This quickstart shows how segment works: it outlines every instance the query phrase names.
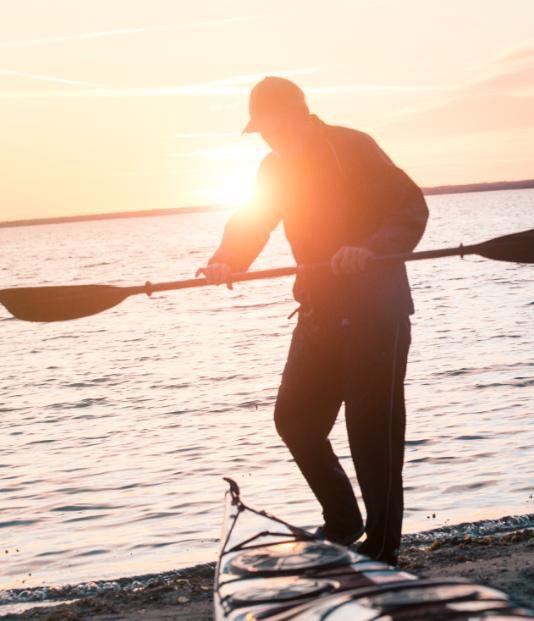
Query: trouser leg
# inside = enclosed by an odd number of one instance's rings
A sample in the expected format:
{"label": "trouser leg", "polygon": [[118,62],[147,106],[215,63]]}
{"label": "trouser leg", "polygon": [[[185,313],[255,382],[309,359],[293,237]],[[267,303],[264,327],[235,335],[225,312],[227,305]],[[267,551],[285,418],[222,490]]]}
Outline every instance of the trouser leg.
{"label": "trouser leg", "polygon": [[326,526],[336,532],[353,532],[361,528],[362,520],[350,481],[334,453],[328,437],[336,418],[342,402],[342,359],[338,340],[326,331],[314,335],[300,322],[294,332],[275,407],[275,422],[278,433],[285,442],[309,485],[322,507]]}
{"label": "trouser leg", "polygon": [[347,339],[345,387],[346,403],[346,421],[351,451],[367,513],[366,530],[367,540],[362,544],[361,551],[376,559],[395,562],[400,544],[403,512],[403,491],[402,472],[404,453],[405,419],[404,386],[407,359],[410,343],[410,321],[408,316],[379,320],[370,318],[353,322],[349,330],[350,334]]}

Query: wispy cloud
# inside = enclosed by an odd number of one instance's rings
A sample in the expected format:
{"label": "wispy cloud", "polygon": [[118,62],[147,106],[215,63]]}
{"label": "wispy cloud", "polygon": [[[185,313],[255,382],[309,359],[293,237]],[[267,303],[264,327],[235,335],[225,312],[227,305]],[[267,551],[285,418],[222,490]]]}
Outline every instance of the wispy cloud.
{"label": "wispy cloud", "polygon": [[219,80],[196,84],[154,87],[138,87],[84,88],[73,90],[60,90],[24,91],[8,90],[0,92],[0,99],[86,99],[93,98],[97,99],[116,98],[149,97],[182,96],[196,97],[231,96],[240,96],[248,94],[251,85],[267,75],[276,75],[286,77],[292,77],[310,74],[318,70],[314,68],[301,68],[272,71],[265,73],[238,75]]}
{"label": "wispy cloud", "polygon": [[19,48],[30,47],[53,43],[59,43],[71,41],[79,41],[143,33],[149,32],[153,32],[170,29],[170,26],[154,26],[138,28],[129,28],[68,34],[59,36],[38,38],[3,42],[0,42],[0,47],[7,48]]}
{"label": "wispy cloud", "polygon": [[305,89],[307,93],[322,95],[332,95],[366,93],[412,92],[445,92],[455,90],[459,86],[452,84],[448,85],[416,84],[351,84],[347,85],[313,86]]}
{"label": "wispy cloud", "polygon": [[230,17],[213,19],[194,22],[181,26],[176,26],[175,29],[185,29],[197,27],[205,27],[215,25],[221,25],[234,23],[255,21],[260,19],[266,16],[266,14],[260,14],[256,15],[250,15]]}
{"label": "wispy cloud", "polygon": [[80,41],[137,34],[156,32],[168,30],[174,31],[228,24],[239,22],[253,21],[261,18],[261,15],[249,15],[245,16],[240,16],[199,21],[180,25],[156,25],[144,27],[132,28],[123,28],[107,30],[87,32],[75,33],[50,37],[35,38],[22,40],[0,42],[0,47],[7,48],[19,48],[30,47],[49,44]]}
{"label": "wispy cloud", "polygon": [[534,87],[534,47],[532,48],[519,50],[507,58],[507,66],[503,69],[499,66],[485,75],[466,89],[469,92],[512,92],[516,90],[531,89]]}
{"label": "wispy cloud", "polygon": [[498,59],[476,80],[455,89],[448,98],[436,105],[407,110],[397,113],[377,129],[391,136],[408,135],[451,135],[457,133],[467,133],[508,130],[534,127],[534,48],[523,48]]}
{"label": "wispy cloud", "polygon": [[[459,87],[457,84],[444,84],[440,85],[426,84],[398,84],[375,83],[371,84],[355,84],[311,86],[305,88],[306,93],[315,94],[346,94],[368,92],[413,92],[451,91]],[[228,85],[236,86],[241,85],[250,87],[268,75],[273,75],[286,78],[301,77],[308,75],[315,74],[320,71],[320,67],[303,68],[280,70],[250,74],[245,74],[211,82],[211,84],[223,86]]]}
{"label": "wispy cloud", "polygon": [[534,46],[530,45],[524,45],[499,57],[497,61],[499,63],[522,62],[526,60],[534,59]]}
{"label": "wispy cloud", "polygon": [[[11,70],[2,70],[0,74],[18,76],[33,79],[94,88],[86,88],[63,90],[15,91],[6,90],[0,93],[0,99],[57,99],[90,98],[99,99],[186,96],[191,97],[218,96],[225,97],[246,95],[252,86],[268,75],[290,78],[308,76],[319,72],[318,66],[288,69],[275,69],[262,72],[236,75],[221,79],[196,84],[147,87],[108,87],[98,84]],[[333,96],[337,95],[424,92],[453,92],[460,87],[454,84],[399,84],[376,83],[372,84],[352,84],[311,86],[304,88],[307,94]]]}
{"label": "wispy cloud", "polygon": [[209,96],[230,96],[241,95],[248,92],[248,88],[229,86],[215,86],[208,83],[201,84],[160,87],[116,88],[81,88],[74,90],[65,90],[11,91],[7,90],[0,92],[0,99],[107,99],[180,96],[200,97]]}
{"label": "wispy cloud", "polygon": [[44,75],[5,69],[0,69],[0,75],[22,78],[31,80],[57,83],[62,85],[67,84],[75,86],[93,86],[100,87],[103,85],[95,83],[73,80],[55,76],[50,76]]}
{"label": "wispy cloud", "polygon": [[206,159],[221,161],[246,161],[257,160],[266,155],[269,150],[265,145],[254,143],[237,141],[235,142],[230,142],[221,146],[202,148],[171,154],[172,157],[179,158],[183,158],[198,157]]}
{"label": "wispy cloud", "polygon": [[218,139],[237,138],[240,134],[237,132],[185,132],[183,133],[179,133],[171,134],[167,136],[168,138],[189,140],[190,139],[194,140],[201,139]]}
{"label": "wispy cloud", "polygon": [[319,71],[319,67],[306,67],[304,68],[274,70],[249,74],[244,74],[210,82],[214,85],[236,85],[251,86],[267,76],[275,76],[288,78],[297,77],[301,77],[305,75],[310,75]]}

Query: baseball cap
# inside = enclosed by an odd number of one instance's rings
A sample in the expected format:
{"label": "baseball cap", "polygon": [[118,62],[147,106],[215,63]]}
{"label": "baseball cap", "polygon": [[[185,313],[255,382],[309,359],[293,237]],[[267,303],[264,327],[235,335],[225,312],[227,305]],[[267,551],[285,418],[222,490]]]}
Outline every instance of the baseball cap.
{"label": "baseball cap", "polygon": [[250,93],[249,104],[249,109],[250,119],[242,133],[251,133],[259,131],[264,120],[275,117],[294,107],[302,107],[307,112],[308,110],[303,91],[294,83],[287,79],[279,77],[270,76],[265,78],[255,85]]}

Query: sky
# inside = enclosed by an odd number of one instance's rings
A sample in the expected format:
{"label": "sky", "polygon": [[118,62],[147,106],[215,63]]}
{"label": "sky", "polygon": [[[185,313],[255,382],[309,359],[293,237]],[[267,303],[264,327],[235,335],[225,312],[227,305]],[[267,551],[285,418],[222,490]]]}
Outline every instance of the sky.
{"label": "sky", "polygon": [[267,74],[290,77],[304,89],[310,109],[327,122],[349,126],[370,133],[395,162],[422,186],[534,178],[534,0],[219,0],[0,0],[0,221],[8,220],[203,205],[238,205],[252,194],[258,163],[268,150],[258,136],[240,136],[247,119],[247,98],[251,87]]}

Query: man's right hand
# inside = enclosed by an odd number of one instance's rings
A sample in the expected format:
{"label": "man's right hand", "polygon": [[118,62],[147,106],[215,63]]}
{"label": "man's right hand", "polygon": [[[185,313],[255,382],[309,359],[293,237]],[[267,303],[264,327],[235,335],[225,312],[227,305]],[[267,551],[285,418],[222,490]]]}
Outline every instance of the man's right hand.
{"label": "man's right hand", "polygon": [[227,285],[228,289],[233,289],[232,276],[232,271],[230,266],[225,263],[216,262],[209,264],[205,267],[199,268],[196,272],[195,276],[198,277],[204,275],[208,283],[216,285],[225,284]]}

